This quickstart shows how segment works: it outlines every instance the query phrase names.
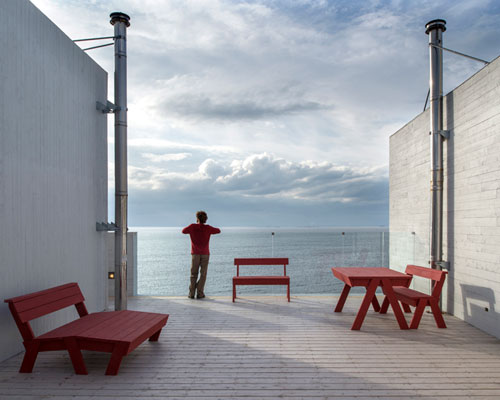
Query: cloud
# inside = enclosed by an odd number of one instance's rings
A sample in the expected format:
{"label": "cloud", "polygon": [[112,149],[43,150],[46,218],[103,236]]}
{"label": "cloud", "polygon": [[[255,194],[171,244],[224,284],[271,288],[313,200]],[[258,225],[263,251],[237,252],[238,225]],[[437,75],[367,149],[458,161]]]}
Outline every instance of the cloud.
{"label": "cloud", "polygon": [[373,168],[356,168],[336,165],[332,163],[307,161],[298,163],[290,162],[266,153],[252,155],[240,160],[234,160],[229,164],[211,159],[204,160],[195,171],[179,173],[153,167],[131,168],[129,177],[131,188],[144,189],[169,193],[174,190],[181,196],[183,191],[191,195],[203,195],[266,198],[279,198],[297,201],[340,203],[358,202],[363,204],[382,202],[387,202],[387,194],[374,189],[387,186],[387,169],[383,167]]}
{"label": "cloud", "polygon": [[264,98],[251,100],[247,100],[230,95],[224,96],[219,96],[220,98],[210,98],[208,94],[188,94],[190,93],[173,98],[167,99],[161,103],[162,111],[186,118],[190,117],[226,120],[232,120],[269,118],[283,115],[314,111],[329,108],[316,102],[294,99],[290,101],[283,101],[281,103],[270,103]]}
{"label": "cloud", "polygon": [[191,156],[191,154],[189,153],[174,153],[160,154],[146,153],[142,153],[141,155],[142,157],[155,163],[158,163],[170,161],[178,161],[183,160]]}

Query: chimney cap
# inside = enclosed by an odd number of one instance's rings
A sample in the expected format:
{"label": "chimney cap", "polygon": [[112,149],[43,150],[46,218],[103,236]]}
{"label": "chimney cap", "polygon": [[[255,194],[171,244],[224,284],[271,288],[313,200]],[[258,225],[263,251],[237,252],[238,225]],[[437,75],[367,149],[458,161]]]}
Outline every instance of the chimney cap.
{"label": "chimney cap", "polygon": [[117,22],[124,22],[128,28],[130,25],[130,18],[127,14],[120,12],[114,12],[110,14],[111,22],[110,20],[111,25],[113,25]]}
{"label": "chimney cap", "polygon": [[430,31],[436,29],[441,29],[443,32],[446,31],[446,21],[443,19],[435,19],[430,21],[425,25],[426,27],[426,34],[429,34]]}

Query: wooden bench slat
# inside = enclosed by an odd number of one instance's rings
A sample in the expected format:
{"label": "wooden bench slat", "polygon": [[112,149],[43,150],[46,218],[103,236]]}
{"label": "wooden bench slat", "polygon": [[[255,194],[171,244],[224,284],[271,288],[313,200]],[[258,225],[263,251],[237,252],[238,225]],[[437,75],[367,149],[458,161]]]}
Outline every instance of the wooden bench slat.
{"label": "wooden bench slat", "polygon": [[257,279],[261,279],[280,280],[289,280],[290,278],[289,276],[271,275],[267,276],[257,275],[242,275],[238,276],[232,277],[237,280],[244,279],[253,279],[253,278]]}
{"label": "wooden bench slat", "polygon": [[[22,312],[33,309],[39,306],[49,304],[55,301],[76,296],[80,296],[82,300],[80,301],[84,301],[83,296],[77,286],[69,286],[56,291],[51,291],[47,293],[36,296],[31,296],[27,298],[22,298],[11,302],[13,302],[18,312]],[[70,304],[73,305],[74,303]]]}
{"label": "wooden bench slat", "polygon": [[287,276],[240,276],[235,278],[234,276],[233,281],[241,285],[245,282],[249,282],[249,284],[255,283],[256,284],[263,283],[261,284],[266,284],[267,281],[270,284],[274,283],[287,284],[291,279]]}
{"label": "wooden bench slat", "polygon": [[[166,318],[165,314],[157,314],[133,311],[128,310],[112,312],[116,315],[106,317],[105,321],[100,321],[100,323],[90,327],[79,334],[80,337],[86,337],[107,340],[117,340],[125,342],[130,342],[134,339],[141,327],[157,323]],[[107,328],[104,331],[103,327]]]}
{"label": "wooden bench slat", "polygon": [[71,295],[73,296],[63,298],[44,304],[38,306],[18,313],[19,317],[22,322],[27,322],[40,317],[76,304],[83,301],[83,297],[78,295]]}
{"label": "wooden bench slat", "polygon": [[438,281],[441,279],[442,275],[447,273],[446,271],[436,270],[431,268],[418,266],[414,265],[407,265],[405,272],[410,275],[414,275],[433,280]]}
{"label": "wooden bench slat", "polygon": [[397,294],[412,299],[429,298],[433,297],[432,296],[415,290],[410,288],[404,287],[393,287],[393,291]]}
{"label": "wooden bench slat", "polygon": [[235,258],[234,261],[234,265],[270,265],[268,266],[275,265],[288,265],[290,259],[286,258]]}
{"label": "wooden bench slat", "polygon": [[34,297],[38,297],[43,295],[62,290],[69,287],[77,288],[77,290],[81,293],[77,283],[73,282],[40,291],[39,291],[24,295],[11,298],[7,299],[4,300],[4,302],[12,303],[16,303],[16,302],[29,299]]}
{"label": "wooden bench slat", "polygon": [[60,339],[69,336],[82,335],[85,331],[85,330],[102,323],[101,327],[105,325],[106,321],[110,318],[109,312],[96,312],[98,313],[93,313],[79,319],[70,322],[64,325],[37,337],[41,340],[54,339]]}

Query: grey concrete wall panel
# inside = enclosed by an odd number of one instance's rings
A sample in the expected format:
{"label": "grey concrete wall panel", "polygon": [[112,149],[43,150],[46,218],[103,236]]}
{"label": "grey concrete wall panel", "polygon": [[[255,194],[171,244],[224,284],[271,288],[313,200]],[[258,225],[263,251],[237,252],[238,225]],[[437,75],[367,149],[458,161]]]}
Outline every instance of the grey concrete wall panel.
{"label": "grey concrete wall panel", "polygon": [[[2,275],[0,282],[0,300],[73,281],[78,282],[83,292],[90,311],[103,310],[106,306],[107,281],[106,232],[96,232],[96,221],[107,221],[107,116],[95,110],[96,101],[106,102],[107,96],[107,73],[27,0],[2,0],[0,4],[0,178],[0,268]],[[0,361],[22,350],[21,338],[6,305],[3,301],[0,310]],[[33,322],[35,333],[44,332],[75,317],[76,313],[71,308]]]}
{"label": "grey concrete wall panel", "polygon": [[[137,288],[138,279],[137,272],[137,232],[127,232],[127,296],[136,296],[138,291]],[[115,268],[114,260],[115,232],[111,232],[107,234],[107,244],[108,266],[108,272],[114,272]],[[108,279],[108,296],[114,298],[115,292],[114,287],[116,280]]]}
{"label": "grey concrete wall panel", "polygon": [[[495,336],[500,338],[500,217],[500,60],[496,59],[446,96],[444,100],[444,129],[450,130],[451,136],[444,144],[444,197],[443,242],[444,260],[450,261],[451,267],[446,286],[443,291],[443,306],[446,311]],[[429,257],[430,170],[429,114],[425,111],[390,137],[390,230],[391,234],[390,257],[392,267],[403,270],[408,262],[428,266]],[[421,290],[429,290],[428,282],[417,282],[415,286]]]}

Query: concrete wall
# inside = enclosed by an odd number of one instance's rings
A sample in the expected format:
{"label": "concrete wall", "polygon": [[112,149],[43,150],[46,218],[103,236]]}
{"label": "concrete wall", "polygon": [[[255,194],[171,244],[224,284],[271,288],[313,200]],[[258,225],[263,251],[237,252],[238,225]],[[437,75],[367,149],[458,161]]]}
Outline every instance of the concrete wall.
{"label": "concrete wall", "polygon": [[[137,296],[137,285],[138,281],[137,272],[137,232],[127,232],[127,296]],[[108,271],[109,272],[114,272],[115,268],[114,261],[115,235],[112,231],[107,236]],[[108,296],[113,298],[115,294],[114,290],[116,280],[108,279]]]}
{"label": "concrete wall", "polygon": [[[500,338],[500,132],[500,59],[496,60],[444,97],[444,129],[451,130],[451,137],[444,144],[444,259],[451,262],[451,268],[443,295],[443,303],[446,311]],[[430,162],[429,111],[427,110],[390,137],[390,221],[391,243],[390,252],[391,266],[402,270],[407,263],[414,263],[427,266],[429,258]],[[428,290],[428,284],[421,281],[415,285],[421,290]]]}
{"label": "concrete wall", "polygon": [[[102,69],[36,8],[26,0],[2,0],[0,4],[0,215],[0,300],[70,282],[78,282],[84,294],[89,311],[103,310],[106,305],[107,273],[106,232],[96,232],[96,221],[107,221],[107,116],[95,110],[96,101],[104,102],[107,98],[107,73]],[[0,361],[23,350],[20,336],[6,304],[1,301],[0,309]],[[52,316],[35,320],[32,325],[36,334],[43,332],[76,317],[74,309],[66,309]]]}

